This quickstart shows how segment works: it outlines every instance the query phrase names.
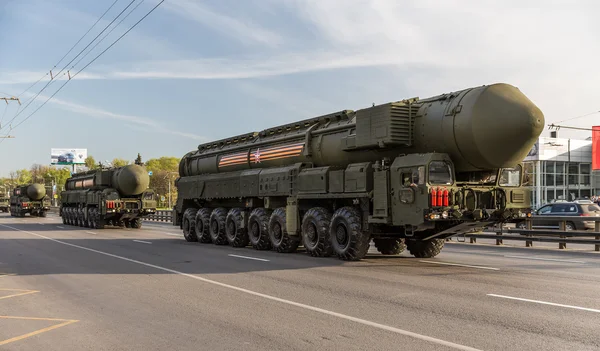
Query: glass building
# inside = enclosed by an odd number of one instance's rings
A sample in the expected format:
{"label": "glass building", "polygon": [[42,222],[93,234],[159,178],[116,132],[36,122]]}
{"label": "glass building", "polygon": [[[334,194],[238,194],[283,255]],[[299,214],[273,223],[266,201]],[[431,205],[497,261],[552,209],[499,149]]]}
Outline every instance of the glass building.
{"label": "glass building", "polygon": [[524,161],[525,163],[526,184],[532,188],[532,203],[536,209],[545,204],[561,200],[569,201],[591,197],[593,195],[600,195],[600,172],[592,172],[592,143],[591,138],[585,140],[557,138],[557,134],[553,130],[550,137],[540,137]]}

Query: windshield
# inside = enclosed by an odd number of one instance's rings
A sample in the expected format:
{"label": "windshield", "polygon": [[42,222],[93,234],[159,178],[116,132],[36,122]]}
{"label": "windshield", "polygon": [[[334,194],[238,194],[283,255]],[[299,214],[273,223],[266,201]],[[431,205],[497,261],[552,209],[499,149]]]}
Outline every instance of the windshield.
{"label": "windshield", "polygon": [[434,161],[429,164],[429,184],[442,184],[447,185],[452,184],[453,180],[450,165],[445,162],[441,161]]}
{"label": "windshield", "polygon": [[492,185],[496,183],[497,175],[497,169],[492,171],[482,171],[464,172],[457,175],[457,181],[463,183],[468,183],[481,184]]}
{"label": "windshield", "polygon": [[522,170],[520,165],[513,168],[506,168],[502,169],[500,176],[499,183],[500,186],[515,187],[520,186],[521,182],[521,176]]}

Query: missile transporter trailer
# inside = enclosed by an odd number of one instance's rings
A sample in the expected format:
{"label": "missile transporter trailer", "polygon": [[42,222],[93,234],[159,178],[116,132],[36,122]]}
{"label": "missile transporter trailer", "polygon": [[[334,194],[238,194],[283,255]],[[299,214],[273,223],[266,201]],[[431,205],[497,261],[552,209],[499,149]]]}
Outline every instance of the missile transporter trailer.
{"label": "missile transporter trailer", "polygon": [[66,182],[65,191],[61,192],[61,200],[60,213],[64,224],[93,228],[102,229],[107,225],[112,225],[133,228],[142,228],[142,218],[148,215],[156,213],[156,202],[154,190],[148,188],[149,184],[149,175],[145,168],[137,163],[117,168],[104,168],[73,174]]}
{"label": "missile transporter trailer", "polygon": [[10,206],[10,200],[9,202],[10,197],[8,195],[6,191],[6,187],[0,186],[0,212],[9,212]]}
{"label": "missile transporter trailer", "polygon": [[22,185],[14,188],[10,199],[10,208],[11,216],[18,217],[24,217],[28,212],[31,216],[46,217],[46,213],[50,210],[50,204],[51,206],[50,197],[46,195],[50,192],[43,184],[33,183],[35,184]]}
{"label": "missile transporter trailer", "polygon": [[177,182],[178,198],[173,213],[173,224],[182,228],[186,241],[243,247],[250,245],[256,249],[294,252],[301,243],[311,256],[336,256],[343,260],[360,260],[366,255],[372,239],[377,250],[384,254],[398,254],[406,248],[415,257],[433,257],[440,253],[446,238],[500,223],[515,221],[531,215],[530,191],[523,186],[523,160],[542,131],[544,123],[543,113],[515,87],[505,84],[493,84],[422,99],[414,98],[353,111],[344,111],[201,145],[181,158]]}

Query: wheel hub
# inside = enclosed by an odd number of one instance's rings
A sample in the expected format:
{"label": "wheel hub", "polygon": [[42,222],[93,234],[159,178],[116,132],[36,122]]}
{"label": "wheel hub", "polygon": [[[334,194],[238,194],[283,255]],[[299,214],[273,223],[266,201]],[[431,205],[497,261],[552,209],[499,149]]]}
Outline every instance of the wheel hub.
{"label": "wheel hub", "polygon": [[317,231],[314,225],[311,224],[308,229],[307,232],[307,236],[311,243],[313,243],[316,241],[317,237]]}
{"label": "wheel hub", "polygon": [[277,223],[272,227],[274,238],[278,241],[280,241],[282,237],[282,229],[279,223]]}
{"label": "wheel hub", "polygon": [[345,245],[348,239],[348,237],[346,229],[343,225],[338,225],[337,229],[336,230],[336,239],[339,244]]}

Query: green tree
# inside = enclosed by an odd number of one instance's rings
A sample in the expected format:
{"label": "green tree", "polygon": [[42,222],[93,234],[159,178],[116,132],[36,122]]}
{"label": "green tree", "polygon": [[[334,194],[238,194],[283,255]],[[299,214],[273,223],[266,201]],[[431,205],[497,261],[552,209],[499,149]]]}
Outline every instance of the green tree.
{"label": "green tree", "polygon": [[[165,196],[166,200],[164,204],[166,207],[168,204],[168,196],[171,195],[171,205],[176,201],[176,190],[174,182],[178,175],[178,168],[180,159],[176,157],[159,157],[161,158],[149,159],[146,163],[146,168],[153,173],[150,179],[150,187],[160,196]],[[169,191],[169,183],[170,185],[170,194]]]}
{"label": "green tree", "polygon": [[98,165],[95,160],[93,156],[90,155],[84,160],[85,164],[86,167],[90,170],[98,168]]}
{"label": "green tree", "polygon": [[116,158],[112,160],[112,163],[113,167],[120,167],[128,165],[130,162],[130,161],[119,158]]}

